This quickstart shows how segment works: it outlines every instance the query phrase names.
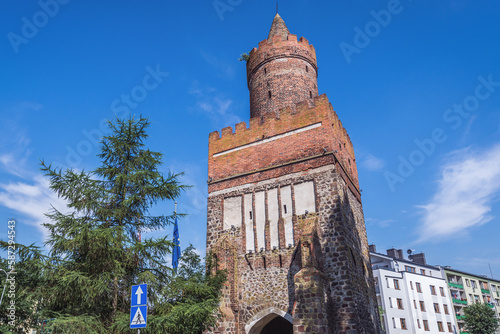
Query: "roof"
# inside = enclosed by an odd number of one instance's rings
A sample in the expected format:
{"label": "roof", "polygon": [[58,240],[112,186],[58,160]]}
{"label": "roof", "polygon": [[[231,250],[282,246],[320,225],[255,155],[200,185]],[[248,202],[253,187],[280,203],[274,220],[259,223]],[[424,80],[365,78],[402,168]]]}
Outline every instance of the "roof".
{"label": "roof", "polygon": [[268,36],[268,40],[272,40],[274,36],[281,35],[282,39],[286,40],[288,35],[290,34],[290,33],[284,21],[278,13],[277,13],[273,20],[271,28]]}

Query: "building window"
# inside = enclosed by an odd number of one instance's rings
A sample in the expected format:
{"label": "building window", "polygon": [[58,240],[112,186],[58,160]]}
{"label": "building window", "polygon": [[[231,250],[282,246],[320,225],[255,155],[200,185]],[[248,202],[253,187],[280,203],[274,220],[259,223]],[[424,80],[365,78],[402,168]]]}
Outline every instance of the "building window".
{"label": "building window", "polygon": [[400,282],[396,279],[394,279],[394,288],[398,290],[400,290],[399,283]]}
{"label": "building window", "polygon": [[432,304],[434,305],[434,311],[437,313],[441,313],[440,311],[439,304],[437,303]]}
{"label": "building window", "polygon": [[444,288],[443,287],[439,287],[441,296],[445,297],[443,296],[445,296],[444,292]]}
{"label": "building window", "polygon": [[252,211],[249,211],[249,219],[252,220],[252,215],[253,217],[252,212]]}
{"label": "building window", "polygon": [[420,309],[423,313],[424,312],[426,311],[425,306],[425,305],[424,301],[419,301]]}
{"label": "building window", "polygon": [[476,281],[472,280],[471,281],[472,288],[476,288]]}
{"label": "building window", "polygon": [[416,288],[417,292],[422,292],[421,288],[421,284],[417,282],[416,283]]}
{"label": "building window", "polygon": [[416,272],[414,267],[408,266],[405,265],[405,271],[414,273]]}
{"label": "building window", "polygon": [[397,298],[397,303],[398,309],[403,309],[403,304],[402,300],[403,299]]}
{"label": "building window", "polygon": [[445,304],[443,304],[444,312],[445,314],[449,314],[448,306]]}
{"label": "building window", "polygon": [[308,70],[308,66],[306,66],[306,72],[310,72]]}
{"label": "building window", "polygon": [[410,281],[410,286],[413,291],[414,287],[413,289],[413,283],[414,282]]}
{"label": "building window", "polygon": [[401,328],[406,330],[407,328],[406,324],[406,320],[403,318],[400,319],[401,323]]}
{"label": "building window", "polygon": [[268,69],[264,68],[264,73],[267,74],[267,70]]}
{"label": "building window", "polygon": [[425,270],[424,269],[420,269],[420,273],[423,275],[425,275]]}
{"label": "building window", "polygon": [[421,320],[417,319],[417,324],[418,328],[421,328],[420,321]]}
{"label": "building window", "polygon": [[470,283],[469,279],[465,279],[466,283],[466,286],[469,287],[470,287]]}
{"label": "building window", "polygon": [[429,331],[429,329],[428,320],[423,320],[424,329],[425,331]]}
{"label": "building window", "polygon": [[396,329],[396,324],[394,316],[392,319],[394,329],[395,327]]}
{"label": "building window", "polygon": [[440,332],[444,332],[444,330],[443,325],[441,321],[438,321],[437,324],[438,325],[438,329]]}
{"label": "building window", "polygon": [[432,295],[436,295],[436,293],[435,286],[431,285],[430,287],[431,293]]}
{"label": "building window", "polygon": [[392,302],[392,298],[390,296],[389,299],[390,308],[393,308]]}
{"label": "building window", "polygon": [[447,322],[448,331],[451,332],[453,332],[452,326],[451,322]]}
{"label": "building window", "polygon": [[284,214],[287,214],[287,208],[285,204],[284,207]]}
{"label": "building window", "polygon": [[268,97],[271,98],[272,96],[271,91],[268,91]]}
{"label": "building window", "polygon": [[313,97],[312,94],[311,90],[309,93],[311,99]]}
{"label": "building window", "polygon": [[388,277],[387,279],[386,277],[386,282],[387,288],[390,288],[389,283]]}
{"label": "building window", "polygon": [[416,300],[412,300],[414,301],[414,308],[417,309],[417,307]]}

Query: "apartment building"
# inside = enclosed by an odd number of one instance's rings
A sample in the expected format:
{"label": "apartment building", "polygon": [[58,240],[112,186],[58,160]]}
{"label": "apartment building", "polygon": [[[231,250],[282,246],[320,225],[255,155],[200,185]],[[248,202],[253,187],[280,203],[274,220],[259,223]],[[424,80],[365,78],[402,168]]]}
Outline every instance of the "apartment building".
{"label": "apartment building", "polygon": [[387,334],[418,333],[426,334],[431,333],[457,333],[457,324],[448,286],[440,268],[426,264],[424,253],[412,255],[412,261],[405,259],[402,250],[391,249],[385,254],[377,253],[374,245],[370,245],[370,254],[376,289],[377,301],[380,309],[382,325]]}
{"label": "apartment building", "polygon": [[[473,303],[485,303],[494,310],[498,319],[500,312],[500,281],[488,278],[484,276],[468,273],[447,267],[441,268],[442,276],[446,278],[453,308],[453,311],[456,316],[458,329],[460,332],[464,332],[464,307]],[[500,333],[499,328],[496,333]]]}

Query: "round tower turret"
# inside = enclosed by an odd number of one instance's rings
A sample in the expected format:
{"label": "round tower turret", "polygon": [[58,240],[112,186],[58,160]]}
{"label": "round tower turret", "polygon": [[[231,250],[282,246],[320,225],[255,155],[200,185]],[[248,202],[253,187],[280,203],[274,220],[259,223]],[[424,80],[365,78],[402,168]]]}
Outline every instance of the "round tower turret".
{"label": "round tower turret", "polygon": [[270,112],[278,114],[280,109],[287,107],[294,107],[297,102],[308,100],[313,101],[314,97],[318,95],[317,80],[318,75],[315,50],[303,36],[298,41],[296,35],[290,34],[282,18],[277,13],[272,24],[268,38],[260,43],[258,48],[254,48],[250,53],[247,65],[247,80],[250,93],[250,117],[258,117]]}

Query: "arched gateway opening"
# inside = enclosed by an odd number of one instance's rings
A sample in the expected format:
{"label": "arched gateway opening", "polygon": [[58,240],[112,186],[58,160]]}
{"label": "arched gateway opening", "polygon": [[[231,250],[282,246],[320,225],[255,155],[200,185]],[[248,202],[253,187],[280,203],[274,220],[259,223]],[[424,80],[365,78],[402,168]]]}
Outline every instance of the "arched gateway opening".
{"label": "arched gateway opening", "polygon": [[287,320],[280,316],[277,316],[272,320],[261,330],[260,334],[293,334],[293,325]]}
{"label": "arched gateway opening", "polygon": [[293,334],[292,317],[287,313],[277,309],[271,308],[260,312],[253,317],[247,324],[245,327],[245,332],[248,334]]}

